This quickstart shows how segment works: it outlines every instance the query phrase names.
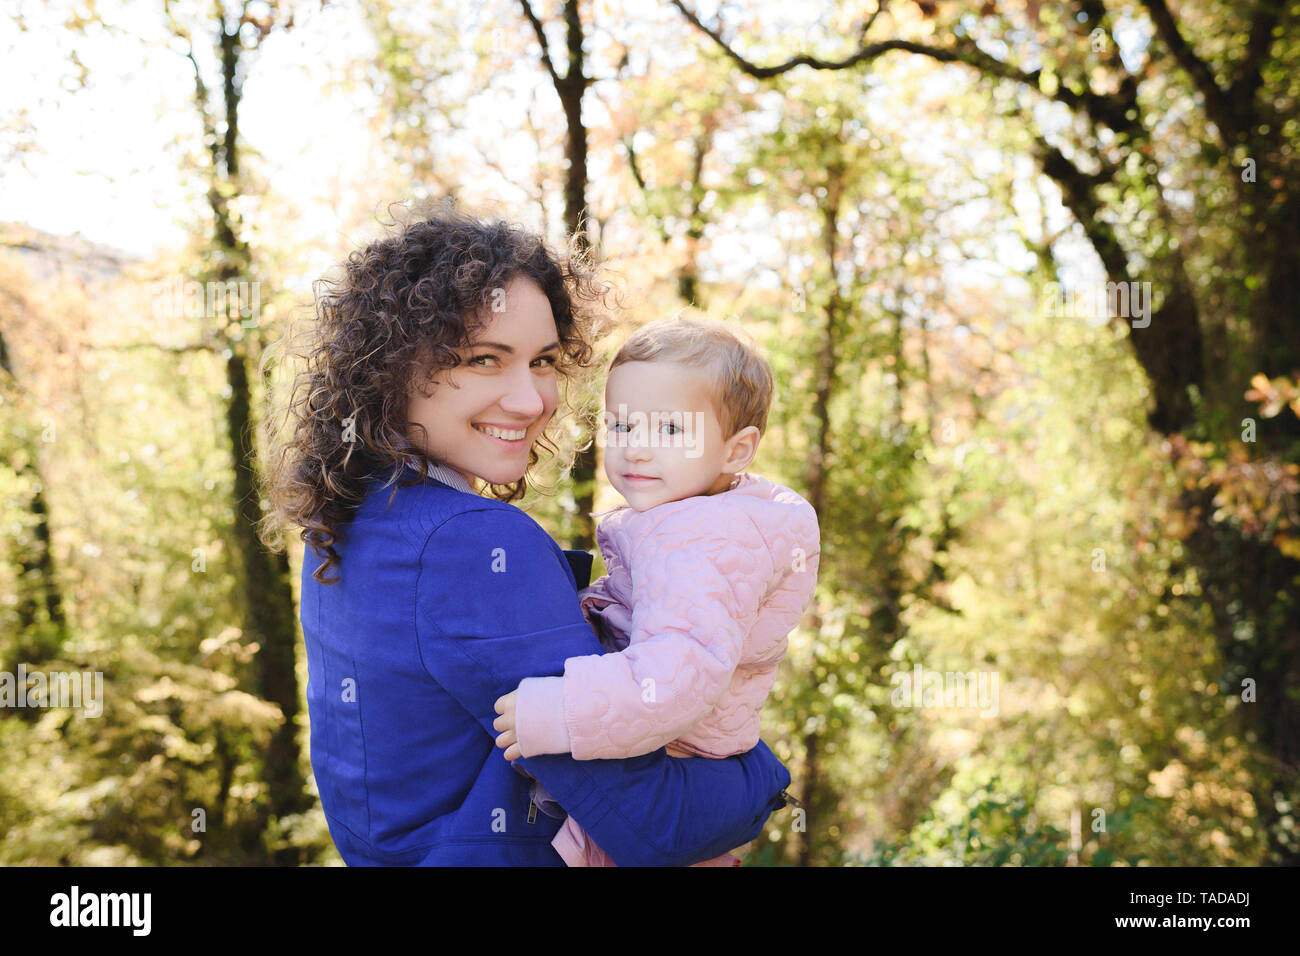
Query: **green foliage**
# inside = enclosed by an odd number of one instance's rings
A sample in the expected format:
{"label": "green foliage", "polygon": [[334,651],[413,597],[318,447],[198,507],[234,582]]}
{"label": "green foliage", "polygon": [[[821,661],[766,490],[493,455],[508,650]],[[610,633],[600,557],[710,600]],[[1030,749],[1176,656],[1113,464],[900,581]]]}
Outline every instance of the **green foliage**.
{"label": "green foliage", "polygon": [[921,865],[926,866],[999,866],[1003,865],[1056,866],[1065,864],[1068,858],[1069,834],[1048,823],[1038,820],[1031,803],[1021,793],[1006,793],[996,779],[968,794],[956,794],[960,799],[946,799],[954,794],[946,792],[934,803],[920,822],[911,830],[905,843],[876,845],[870,854],[854,860],[858,865],[871,866]]}

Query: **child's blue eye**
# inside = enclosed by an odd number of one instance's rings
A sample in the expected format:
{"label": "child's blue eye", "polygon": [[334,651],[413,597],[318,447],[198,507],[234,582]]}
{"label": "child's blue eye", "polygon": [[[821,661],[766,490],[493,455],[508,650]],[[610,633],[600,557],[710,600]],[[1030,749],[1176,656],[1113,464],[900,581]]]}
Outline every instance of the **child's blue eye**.
{"label": "child's blue eye", "polygon": [[668,422],[664,424],[669,428],[674,430],[669,433],[671,434],[675,434],[682,429],[673,422]]}

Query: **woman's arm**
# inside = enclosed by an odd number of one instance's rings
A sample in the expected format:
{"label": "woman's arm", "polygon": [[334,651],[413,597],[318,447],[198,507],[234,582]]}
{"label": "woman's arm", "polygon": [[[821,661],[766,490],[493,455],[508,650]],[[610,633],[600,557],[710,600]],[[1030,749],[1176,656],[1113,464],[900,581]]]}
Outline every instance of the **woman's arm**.
{"label": "woman's arm", "polygon": [[[431,534],[423,551],[415,614],[419,649],[426,670],[469,712],[493,740],[494,702],[526,677],[561,674],[566,658],[597,654],[601,648],[581,613],[571,572],[561,551],[537,524],[517,509],[487,508],[452,517]],[[619,865],[684,865],[716,856],[757,836],[791,777],[762,743],[746,755],[721,760],[669,758],[662,750],[633,759],[578,762],[567,756],[538,757],[521,762]],[[490,759],[505,759],[495,749]]]}

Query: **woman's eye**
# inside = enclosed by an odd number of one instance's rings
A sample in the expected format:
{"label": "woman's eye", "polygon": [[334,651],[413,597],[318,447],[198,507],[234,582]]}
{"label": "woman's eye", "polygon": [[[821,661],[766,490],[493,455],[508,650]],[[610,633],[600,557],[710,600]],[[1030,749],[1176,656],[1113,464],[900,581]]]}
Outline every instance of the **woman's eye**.
{"label": "woman's eye", "polygon": [[666,428],[673,429],[668,434],[676,434],[680,430],[679,426],[672,422],[664,423]]}
{"label": "woman's eye", "polygon": [[[497,359],[495,355],[486,354],[473,357],[468,360],[467,364],[474,365],[485,359]],[[554,367],[558,360],[552,356],[544,356],[537,361],[544,361],[549,363],[548,367]],[[487,367],[481,365],[477,367]]]}

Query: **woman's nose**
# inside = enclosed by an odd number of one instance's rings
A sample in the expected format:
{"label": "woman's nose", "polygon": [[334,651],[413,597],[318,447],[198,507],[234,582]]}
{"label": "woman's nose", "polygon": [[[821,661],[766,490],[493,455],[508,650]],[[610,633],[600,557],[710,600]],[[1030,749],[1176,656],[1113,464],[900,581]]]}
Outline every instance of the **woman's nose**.
{"label": "woman's nose", "polygon": [[546,398],[544,393],[546,386],[539,383],[536,376],[526,371],[525,377],[515,380],[506,395],[502,397],[500,404],[503,410],[516,416],[535,418],[541,415],[545,408]]}

